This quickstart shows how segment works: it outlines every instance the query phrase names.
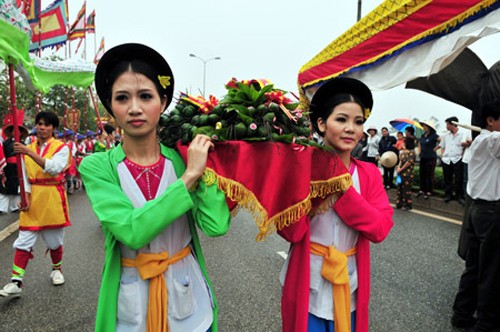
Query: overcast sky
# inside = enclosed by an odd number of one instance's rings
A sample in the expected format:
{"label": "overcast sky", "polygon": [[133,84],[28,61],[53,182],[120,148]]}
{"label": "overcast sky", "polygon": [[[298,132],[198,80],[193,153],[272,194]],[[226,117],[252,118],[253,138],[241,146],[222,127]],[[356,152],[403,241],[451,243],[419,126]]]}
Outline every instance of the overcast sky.
{"label": "overcast sky", "polygon": [[[201,94],[203,83],[203,61],[189,56],[190,52],[204,59],[218,57],[222,59],[207,62],[207,72],[206,95],[212,94],[219,98],[226,93],[224,86],[233,76],[239,79],[267,78],[278,88],[297,93],[297,75],[302,66],[336,38],[356,23],[358,0],[318,0],[306,2],[302,0],[272,1],[255,0],[242,2],[225,0],[199,1],[189,0],[175,1],[87,0],[87,14],[96,9],[96,44],[104,36],[107,49],[122,43],[137,42],[153,47],[167,59],[174,72],[176,90],[188,91],[196,95]],[[435,115],[442,123],[446,117],[457,115],[462,123],[470,123],[470,111],[458,105],[416,90],[406,90],[401,86],[386,91],[374,92],[374,110],[366,125],[387,126],[390,120],[400,117],[416,117],[423,120]],[[499,60],[500,56],[493,45],[500,45],[500,34],[481,39],[470,48],[478,54],[488,68]],[[74,22],[76,14],[82,5],[84,0],[69,0],[70,23]],[[381,0],[362,0],[362,17],[380,4]],[[87,59],[91,60],[94,50],[94,35],[90,34],[87,40]],[[52,1],[42,0],[42,8],[46,7]],[[72,50],[76,48],[77,42],[72,42]]]}

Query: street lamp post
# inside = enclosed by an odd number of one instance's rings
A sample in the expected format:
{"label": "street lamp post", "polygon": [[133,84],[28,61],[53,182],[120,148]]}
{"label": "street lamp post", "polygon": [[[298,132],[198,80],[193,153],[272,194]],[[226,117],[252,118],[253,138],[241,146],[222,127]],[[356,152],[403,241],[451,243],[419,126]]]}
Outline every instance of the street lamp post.
{"label": "street lamp post", "polygon": [[218,57],[210,58],[206,60],[192,53],[188,56],[196,58],[202,61],[203,63],[203,88],[202,93],[204,98],[205,96],[206,77],[206,66],[209,61],[215,60],[219,60],[222,58]]}
{"label": "street lamp post", "polygon": [[357,16],[357,20],[358,22],[361,18],[361,14],[362,0],[358,0],[358,5]]}

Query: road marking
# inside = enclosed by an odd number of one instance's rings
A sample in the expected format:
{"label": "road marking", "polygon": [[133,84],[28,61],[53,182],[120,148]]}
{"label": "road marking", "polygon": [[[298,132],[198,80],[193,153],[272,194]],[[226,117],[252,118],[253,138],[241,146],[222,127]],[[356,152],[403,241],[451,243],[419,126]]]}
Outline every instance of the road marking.
{"label": "road marking", "polygon": [[281,256],[284,260],[286,260],[288,255],[286,252],[282,251],[278,251],[277,254]]}
{"label": "road marking", "polygon": [[[412,209],[408,211],[411,212],[421,215],[447,222],[459,225],[462,225],[462,222],[458,220],[445,217],[430,213],[419,210]],[[394,207],[396,206],[394,204],[390,204]]]}
{"label": "road marking", "polygon": [[13,233],[18,230],[19,226],[19,220],[18,220],[14,222],[1,231],[0,232],[0,242],[2,241]]}

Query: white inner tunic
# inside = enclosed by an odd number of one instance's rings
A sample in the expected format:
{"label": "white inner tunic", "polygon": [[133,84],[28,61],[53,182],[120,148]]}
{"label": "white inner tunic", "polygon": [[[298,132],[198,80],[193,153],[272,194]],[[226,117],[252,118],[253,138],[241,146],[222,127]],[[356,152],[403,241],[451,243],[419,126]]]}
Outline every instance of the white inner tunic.
{"label": "white inner tunic", "polygon": [[[189,255],[176,263],[168,267],[164,274],[168,291],[168,322],[171,332],[195,331],[206,332],[210,327],[213,320],[213,304],[207,284],[193,252]],[[139,276],[136,268],[122,267],[118,300],[117,331],[146,331],[149,293],[149,280],[142,280]],[[171,257],[190,244],[192,238],[189,227],[188,218],[185,213],[149,243],[149,244],[137,251],[131,250],[124,245],[120,244],[121,253],[122,257],[134,259],[138,253],[159,253],[166,250]],[[117,168],[122,189],[136,209],[146,204],[146,200],[125,164],[121,162]],[[162,194],[168,186],[177,180],[171,160],[166,159],[163,173],[156,197]]]}
{"label": "white inner tunic", "polygon": [[[325,213],[313,216],[310,225],[310,241],[314,242],[327,246],[333,245],[338,251],[345,252],[356,246],[358,240],[359,232],[347,226],[332,208],[326,211]],[[332,284],[321,276],[321,270],[323,262],[323,256],[310,254],[310,281],[309,304],[309,313],[310,313],[320,318],[333,321],[334,304],[333,299]],[[358,283],[358,279],[356,263],[356,254],[348,257],[348,268],[351,297],[351,312],[356,310],[356,298]],[[280,275],[280,281],[283,286],[290,258],[293,253],[293,247],[285,262]],[[353,186],[359,194],[360,191],[359,178],[356,167],[352,175]]]}

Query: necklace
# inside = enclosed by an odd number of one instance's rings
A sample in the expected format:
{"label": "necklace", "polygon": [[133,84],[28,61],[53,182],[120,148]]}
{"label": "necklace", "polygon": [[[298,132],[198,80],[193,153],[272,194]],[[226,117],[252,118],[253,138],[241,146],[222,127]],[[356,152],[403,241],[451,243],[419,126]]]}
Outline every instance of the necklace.
{"label": "necklace", "polygon": [[145,166],[139,165],[133,162],[126,158],[124,161],[131,174],[141,190],[143,194],[147,200],[152,200],[156,195],[160,182],[164,164],[164,158],[160,157],[160,160],[152,165]]}

